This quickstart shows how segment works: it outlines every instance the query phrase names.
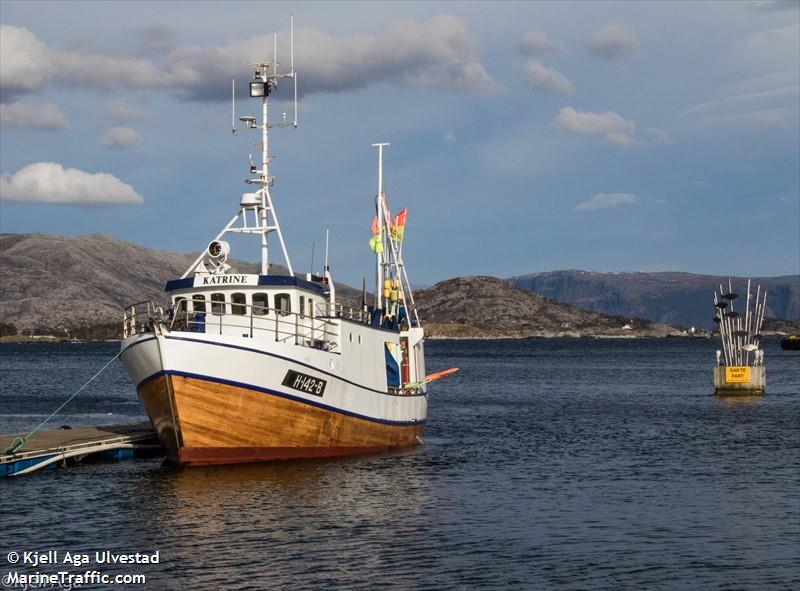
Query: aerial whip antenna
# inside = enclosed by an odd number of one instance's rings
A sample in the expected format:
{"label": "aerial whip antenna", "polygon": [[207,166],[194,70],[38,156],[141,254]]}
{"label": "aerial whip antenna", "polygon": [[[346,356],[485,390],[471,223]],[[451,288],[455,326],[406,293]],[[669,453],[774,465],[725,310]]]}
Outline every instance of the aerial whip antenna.
{"label": "aerial whip antenna", "polygon": [[232,133],[235,134],[237,130],[235,123],[235,79],[232,79],[232,104],[231,121]]}
{"label": "aerial whip antenna", "polygon": [[293,125],[296,129],[298,125],[298,86],[296,73],[294,67],[294,56],[293,41],[294,37],[293,24],[293,15],[291,15],[290,20],[290,76],[293,80],[294,92],[294,112]]}

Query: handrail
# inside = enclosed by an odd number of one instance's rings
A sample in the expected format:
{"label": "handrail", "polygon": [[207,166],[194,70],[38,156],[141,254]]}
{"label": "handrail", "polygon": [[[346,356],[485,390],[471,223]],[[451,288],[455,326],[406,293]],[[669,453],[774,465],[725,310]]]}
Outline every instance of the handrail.
{"label": "handrail", "polygon": [[[329,350],[338,347],[338,324],[331,318],[317,317],[313,310],[310,315],[254,304],[226,302],[203,302],[202,309],[189,312],[189,302],[196,303],[186,298],[179,298],[176,305],[165,314],[162,309],[149,301],[138,302],[125,308],[123,315],[123,337],[139,333],[152,332],[157,323],[171,331],[210,332],[209,329],[218,330],[220,335],[225,334],[225,329],[247,329],[249,338],[260,338],[272,333],[276,342],[286,342],[293,338],[295,344],[315,348]],[[204,311],[214,304],[224,306],[222,314]],[[244,309],[245,314],[233,313],[233,309]]]}

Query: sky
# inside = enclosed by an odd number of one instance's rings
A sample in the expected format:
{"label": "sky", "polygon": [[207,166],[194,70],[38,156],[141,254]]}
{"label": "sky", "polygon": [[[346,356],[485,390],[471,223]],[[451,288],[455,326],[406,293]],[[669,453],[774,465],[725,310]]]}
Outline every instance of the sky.
{"label": "sky", "polygon": [[[320,270],[326,227],[330,229],[330,264],[334,278],[358,286],[375,266],[370,244],[378,158],[372,142],[391,142],[384,155],[385,188],[391,210],[408,209],[403,255],[412,284],[429,284],[460,275],[510,276],[563,269],[603,271],[672,271],[743,276],[800,274],[800,5],[799,1],[675,2],[130,2],[0,2],[0,7],[0,232],[75,235],[103,232],[140,245],[179,252],[200,252],[236,212],[257,138],[254,132],[231,133],[231,78],[242,91],[253,74],[247,63],[272,59],[273,33],[278,32],[278,61],[288,65],[289,16],[295,22],[295,62],[300,92],[299,127],[271,130],[273,200],[295,271]],[[273,113],[292,113],[290,84],[282,84],[270,104]],[[234,258],[257,261],[259,250],[255,242],[233,243]],[[259,114],[260,103],[239,96],[236,115]],[[277,240],[270,255],[281,262]]]}

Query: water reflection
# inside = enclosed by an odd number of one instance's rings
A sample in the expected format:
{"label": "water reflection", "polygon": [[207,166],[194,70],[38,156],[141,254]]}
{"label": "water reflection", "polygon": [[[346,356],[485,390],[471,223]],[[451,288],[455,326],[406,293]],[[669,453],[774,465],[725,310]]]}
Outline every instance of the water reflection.
{"label": "water reflection", "polygon": [[327,460],[189,468],[159,465],[137,484],[136,498],[140,499],[139,510],[146,530],[159,532],[163,552],[174,570],[194,587],[213,574],[212,579],[274,587],[292,584],[293,571],[285,567],[284,560],[292,560],[297,565],[307,564],[307,555],[316,556],[316,568],[331,568],[336,576],[349,577],[335,565],[363,559],[364,546],[387,544],[399,537],[407,537],[424,526],[418,511],[430,503],[430,484],[418,465],[418,449],[407,452],[375,456]]}
{"label": "water reflection", "polygon": [[[768,396],[713,397],[707,363],[715,347],[708,341],[664,339],[599,342],[562,339],[525,342],[429,342],[430,366],[463,368],[456,379],[439,381],[432,393],[426,444],[407,453],[335,460],[205,468],[177,469],[152,459],[93,464],[0,482],[0,549],[77,550],[161,551],[162,563],[145,569],[151,589],[572,589],[797,588],[797,475],[800,471],[800,369],[795,358],[769,351],[770,383]],[[12,357],[0,355],[0,421],[56,406],[71,389],[58,380],[76,364],[44,350],[38,358],[27,349]],[[111,399],[115,416],[126,412],[135,396],[122,372],[119,389],[101,387],[67,407],[63,423],[106,412]],[[94,347],[80,367],[97,366]],[[41,396],[31,393],[29,380],[41,381]],[[108,572],[131,572],[130,565],[115,565]],[[11,360],[18,370],[5,371]]]}
{"label": "water reflection", "polygon": [[714,398],[716,403],[723,406],[756,406],[764,403],[764,395],[725,394],[715,394]]}

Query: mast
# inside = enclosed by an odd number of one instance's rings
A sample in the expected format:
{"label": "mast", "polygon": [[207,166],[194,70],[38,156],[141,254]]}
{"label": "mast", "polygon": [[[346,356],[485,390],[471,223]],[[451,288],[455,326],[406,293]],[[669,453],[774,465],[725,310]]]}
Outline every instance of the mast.
{"label": "mast", "polygon": [[[410,283],[408,279],[402,257],[402,237],[394,236],[392,226],[395,222],[392,218],[383,188],[383,148],[389,146],[388,142],[371,144],[378,149],[378,183],[376,199],[376,217],[380,233],[376,238],[379,245],[376,253],[376,309],[380,310],[384,316],[400,320],[404,308],[410,324],[412,315],[414,323],[419,327],[419,320]],[[403,227],[405,224],[406,213],[403,209]]]}
{"label": "mast", "polygon": [[[261,274],[268,275],[268,266],[269,254],[267,230],[268,219],[267,208],[268,202],[271,208],[271,201],[269,193],[269,167],[268,144],[268,98],[270,90],[268,85],[262,99],[262,171],[261,179],[263,184],[261,191],[261,216],[262,226],[266,230],[262,233],[261,240]],[[287,262],[290,274],[292,274],[291,267],[287,256]],[[278,231],[280,237],[281,235],[280,230],[278,225]],[[275,62],[273,66],[278,66]],[[283,244],[282,237],[281,238],[281,244]]]}
{"label": "mast", "polygon": [[277,87],[279,78],[292,76],[293,73],[281,75],[277,73],[278,61],[249,64],[255,68],[254,80],[251,84],[251,96],[261,96],[262,102],[262,124],[253,126],[261,129],[261,170],[254,170],[251,165],[251,173],[259,175],[257,179],[248,179],[244,182],[260,184],[260,199],[261,261],[261,274],[267,275],[269,270],[269,249],[268,234],[274,230],[277,234],[284,258],[290,275],[294,274],[277,215],[271,199],[270,188],[274,183],[274,178],[269,173],[269,164],[272,158],[269,154],[269,128],[274,127],[287,127],[287,123],[275,124],[269,124],[269,95]]}
{"label": "mast", "polygon": [[[275,127],[297,127],[297,80],[294,68],[293,33],[293,20],[292,16],[290,30],[291,71],[284,73],[277,72],[280,65],[277,59],[277,33],[274,38],[273,59],[249,64],[255,71],[249,86],[251,98],[261,98],[261,119],[260,124],[256,117],[248,115],[239,117],[246,130],[261,130],[261,142],[254,145],[261,150],[260,169],[250,160],[249,172],[254,177],[245,179],[246,184],[259,186],[255,193],[243,193],[239,211],[214,239],[207,249],[193,263],[182,277],[186,277],[192,273],[225,273],[228,267],[224,264],[228,247],[225,242],[225,254],[221,256],[212,254],[212,245],[218,242],[226,233],[253,234],[261,235],[260,274],[267,275],[269,271],[269,233],[276,232],[289,274],[293,276],[294,272],[284,240],[276,211],[271,198],[270,187],[274,185],[274,177],[270,176],[269,165],[272,158],[269,152],[269,129]],[[294,86],[294,117],[292,123],[287,123],[285,112],[282,123],[273,124],[269,123],[269,97],[281,78],[291,78]],[[235,117],[235,82],[232,82],[232,117]],[[204,262],[209,262],[209,254],[213,264],[210,272]],[[234,134],[239,130],[233,126]]]}
{"label": "mast", "polygon": [[[385,261],[383,244],[384,240],[384,219],[382,202],[383,190],[383,149],[391,144],[387,142],[371,144],[378,149],[378,183],[376,199],[376,215],[378,222],[378,227],[380,232],[379,239],[381,247],[376,254],[376,309],[382,309],[382,299]],[[385,220],[387,225],[389,220]]]}

